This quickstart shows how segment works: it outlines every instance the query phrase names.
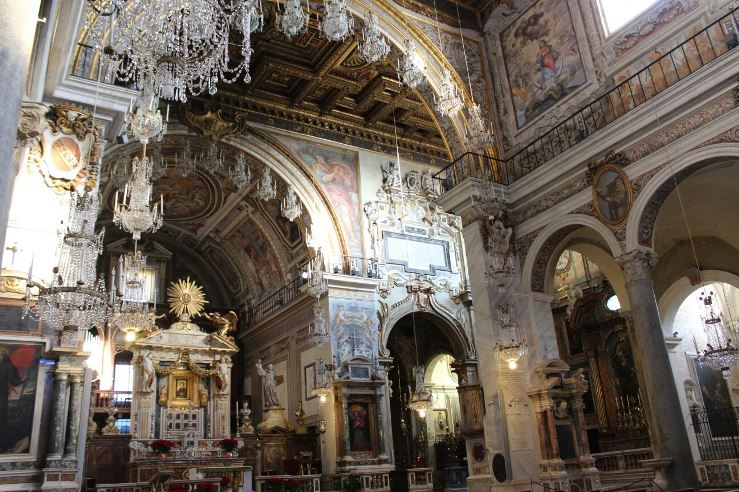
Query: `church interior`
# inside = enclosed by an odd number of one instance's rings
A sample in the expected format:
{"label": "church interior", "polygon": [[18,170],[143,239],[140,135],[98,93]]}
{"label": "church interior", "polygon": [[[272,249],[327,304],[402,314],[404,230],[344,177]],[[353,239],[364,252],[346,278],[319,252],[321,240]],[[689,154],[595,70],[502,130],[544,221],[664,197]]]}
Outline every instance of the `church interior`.
{"label": "church interior", "polygon": [[25,0],[3,2],[0,18],[0,159],[0,392],[0,491],[177,492],[341,492],[551,492],[733,490],[739,488],[739,44],[739,0]]}

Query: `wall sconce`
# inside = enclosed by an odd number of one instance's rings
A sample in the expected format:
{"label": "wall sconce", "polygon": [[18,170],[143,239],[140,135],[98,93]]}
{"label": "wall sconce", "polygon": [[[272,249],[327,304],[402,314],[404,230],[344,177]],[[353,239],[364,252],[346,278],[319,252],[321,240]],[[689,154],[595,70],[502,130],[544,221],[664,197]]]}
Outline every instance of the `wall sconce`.
{"label": "wall sconce", "polygon": [[327,428],[326,424],[325,419],[321,418],[319,421],[317,429],[320,434],[322,435],[326,433]]}

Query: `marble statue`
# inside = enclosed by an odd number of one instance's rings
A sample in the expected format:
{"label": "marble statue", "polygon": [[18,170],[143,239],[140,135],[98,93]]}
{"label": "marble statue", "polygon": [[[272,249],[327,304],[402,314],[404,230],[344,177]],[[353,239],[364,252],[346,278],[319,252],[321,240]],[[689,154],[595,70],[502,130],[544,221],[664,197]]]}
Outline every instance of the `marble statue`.
{"label": "marble statue", "polygon": [[143,374],[142,383],[142,391],[151,391],[155,378],[155,369],[154,364],[151,358],[151,354],[147,352],[141,355],[141,362]]}
{"label": "marble statue", "polygon": [[219,390],[224,393],[228,391],[229,385],[230,369],[229,358],[225,356],[221,356],[216,366],[217,374],[216,382]]}
{"label": "marble statue", "polygon": [[397,164],[393,161],[388,161],[387,165],[382,165],[381,168],[383,176],[382,187],[384,191],[389,193],[392,189],[399,185],[400,181],[399,169]]}
{"label": "marble statue", "polygon": [[276,387],[279,383],[271,362],[265,370],[262,365],[261,359],[260,358],[256,364],[257,374],[263,378],[263,384],[264,406],[266,408],[273,408],[280,407],[276,392]]}

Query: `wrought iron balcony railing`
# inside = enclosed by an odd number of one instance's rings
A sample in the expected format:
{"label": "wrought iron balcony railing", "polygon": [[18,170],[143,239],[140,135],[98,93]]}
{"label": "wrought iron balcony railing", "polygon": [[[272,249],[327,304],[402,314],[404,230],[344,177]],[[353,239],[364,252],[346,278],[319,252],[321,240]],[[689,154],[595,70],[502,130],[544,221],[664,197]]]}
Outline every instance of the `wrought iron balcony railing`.
{"label": "wrought iron balcony railing", "polygon": [[463,155],[433,176],[440,183],[443,191],[449,190],[469,177],[474,177],[508,185],[522,178],[630,112],[644,104],[710,63],[737,47],[737,13],[738,7],[701,30],[627,79],[617,84],[505,160],[469,153]]}
{"label": "wrought iron balcony railing", "polygon": [[701,460],[726,460],[739,458],[739,407],[712,410],[696,411],[691,412],[692,425],[697,441]]}

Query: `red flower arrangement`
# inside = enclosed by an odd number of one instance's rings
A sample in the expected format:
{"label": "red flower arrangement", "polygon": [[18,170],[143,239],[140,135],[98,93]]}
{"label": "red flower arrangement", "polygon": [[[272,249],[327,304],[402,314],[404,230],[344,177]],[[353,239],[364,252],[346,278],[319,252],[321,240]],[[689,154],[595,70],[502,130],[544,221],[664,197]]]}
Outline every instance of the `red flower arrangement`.
{"label": "red flower arrangement", "polygon": [[188,489],[184,486],[174,484],[176,485],[170,485],[168,491],[169,492],[188,492]]}
{"label": "red flower arrangement", "polygon": [[169,440],[163,439],[157,439],[150,442],[149,446],[151,450],[157,453],[163,454],[167,454],[174,446],[174,442]]}
{"label": "red flower arrangement", "polygon": [[225,438],[220,442],[220,446],[224,451],[229,452],[234,452],[237,450],[238,446],[238,442],[236,439],[230,438]]}
{"label": "red flower arrangement", "polygon": [[220,483],[222,487],[227,487],[231,485],[232,481],[231,477],[229,476],[222,476]]}
{"label": "red flower arrangement", "polygon": [[285,492],[296,491],[300,483],[297,479],[289,478],[276,477],[272,477],[265,480],[266,490],[272,492]]}
{"label": "red flower arrangement", "polygon": [[215,485],[213,483],[209,482],[203,482],[198,484],[195,490],[198,492],[214,492],[217,490]]}

